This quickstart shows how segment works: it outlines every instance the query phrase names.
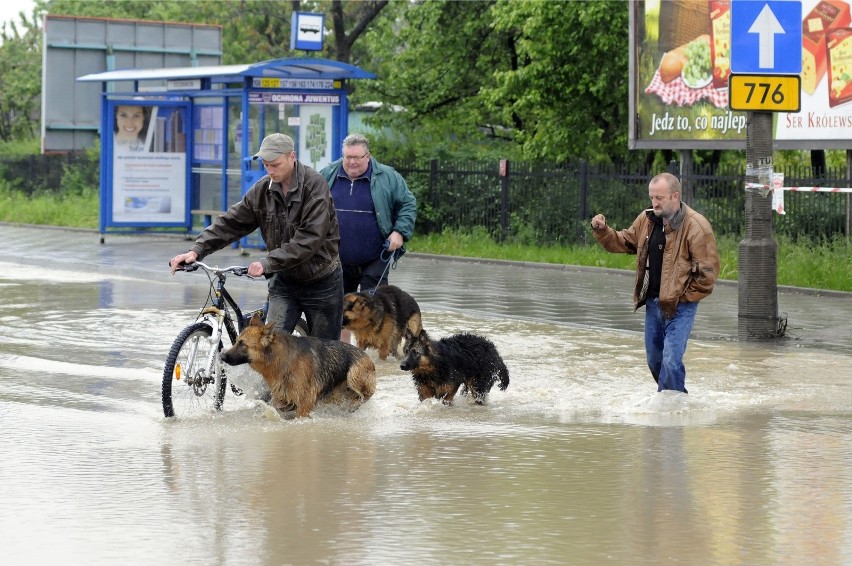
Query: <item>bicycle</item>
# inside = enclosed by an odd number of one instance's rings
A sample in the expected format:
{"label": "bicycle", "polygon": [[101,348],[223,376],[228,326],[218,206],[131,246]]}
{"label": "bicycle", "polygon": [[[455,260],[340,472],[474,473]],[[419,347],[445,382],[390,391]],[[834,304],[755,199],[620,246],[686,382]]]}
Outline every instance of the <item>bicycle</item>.
{"label": "bicycle", "polygon": [[[208,296],[195,321],[183,329],[174,340],[167,356],[162,381],[162,404],[165,417],[183,416],[211,408],[221,411],[227,387],[226,366],[220,359],[220,354],[224,347],[223,339],[227,336],[231,344],[236,343],[237,337],[254,315],[258,315],[265,319],[268,309],[268,299],[263,307],[244,313],[225,286],[228,274],[252,278],[245,266],[214,267],[197,261],[180,267],[178,271],[192,272],[202,269],[208,277],[210,286]],[[306,320],[299,318],[293,333],[304,337],[309,334]],[[231,384],[234,395],[243,395],[242,391]]]}

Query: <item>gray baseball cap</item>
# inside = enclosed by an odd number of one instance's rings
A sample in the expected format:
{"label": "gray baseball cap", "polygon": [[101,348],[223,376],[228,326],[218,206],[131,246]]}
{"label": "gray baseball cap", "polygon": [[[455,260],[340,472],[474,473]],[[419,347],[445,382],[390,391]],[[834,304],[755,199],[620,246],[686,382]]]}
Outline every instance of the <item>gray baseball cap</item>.
{"label": "gray baseball cap", "polygon": [[273,161],[282,155],[288,154],[294,151],[294,141],[290,136],[279,133],[275,133],[269,135],[263,139],[259,151],[253,157],[253,159],[261,159],[264,161]]}

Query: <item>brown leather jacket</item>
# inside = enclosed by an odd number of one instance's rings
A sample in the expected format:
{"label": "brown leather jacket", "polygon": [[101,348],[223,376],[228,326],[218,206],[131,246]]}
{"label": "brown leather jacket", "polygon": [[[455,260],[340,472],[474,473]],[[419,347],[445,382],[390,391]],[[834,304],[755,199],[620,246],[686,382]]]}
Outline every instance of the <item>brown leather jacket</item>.
{"label": "brown leather jacket", "polygon": [[265,275],[279,273],[286,281],[308,283],[322,278],[333,272],[338,266],[339,227],[328,184],[318,172],[296,161],[293,187],[285,196],[277,183],[273,183],[268,175],[261,178],[248,190],[242,199],[231,206],[225,214],[218,218],[200,234],[192,248],[198,255],[199,259],[238,240],[259,228],[269,254],[259,260],[263,264]]}
{"label": "brown leather jacket", "polygon": [[[720,269],[720,261],[712,228],[707,219],[682,202],[681,209],[664,228],[666,243],[664,249],[659,298],[661,309],[666,317],[673,317],[678,302],[697,302],[711,294]],[[629,228],[619,231],[607,226],[601,230],[593,230],[594,236],[605,249],[611,252],[632,253],[637,254],[636,273],[634,296],[634,311],[646,303],[648,252],[647,246],[653,226],[652,210],[645,210],[637,217]]]}

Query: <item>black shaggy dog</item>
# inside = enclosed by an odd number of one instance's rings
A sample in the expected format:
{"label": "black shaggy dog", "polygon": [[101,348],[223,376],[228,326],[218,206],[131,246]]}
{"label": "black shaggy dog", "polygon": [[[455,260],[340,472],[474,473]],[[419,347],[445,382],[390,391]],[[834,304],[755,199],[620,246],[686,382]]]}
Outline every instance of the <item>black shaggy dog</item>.
{"label": "black shaggy dog", "polygon": [[435,341],[430,338],[424,329],[415,334],[407,330],[404,350],[405,356],[401,363],[400,368],[411,372],[420,400],[434,397],[441,400],[444,404],[451,405],[456,392],[463,385],[472,396],[476,404],[482,405],[486,403],[487,395],[495,383],[499,380],[499,389],[506,390],[509,384],[509,372],[493,343],[486,338],[475,334],[463,333],[454,335]]}
{"label": "black shaggy dog", "polygon": [[343,326],[354,334],[357,345],[360,349],[376,348],[380,359],[385,360],[389,354],[401,359],[403,353],[400,347],[406,330],[416,334],[422,329],[420,308],[413,297],[398,287],[386,284],[378,287],[371,293],[354,292],[346,294],[344,298]]}

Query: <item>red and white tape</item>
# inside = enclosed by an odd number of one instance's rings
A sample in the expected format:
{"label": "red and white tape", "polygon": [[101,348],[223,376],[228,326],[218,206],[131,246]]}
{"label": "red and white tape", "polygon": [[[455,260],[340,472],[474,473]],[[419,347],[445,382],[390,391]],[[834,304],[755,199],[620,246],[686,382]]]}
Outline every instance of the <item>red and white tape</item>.
{"label": "red and white tape", "polygon": [[745,188],[748,189],[762,189],[767,190],[771,189],[798,192],[819,192],[842,193],[852,193],[852,188],[824,187],[772,187],[768,185],[757,183],[746,183]]}

